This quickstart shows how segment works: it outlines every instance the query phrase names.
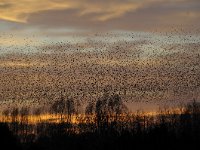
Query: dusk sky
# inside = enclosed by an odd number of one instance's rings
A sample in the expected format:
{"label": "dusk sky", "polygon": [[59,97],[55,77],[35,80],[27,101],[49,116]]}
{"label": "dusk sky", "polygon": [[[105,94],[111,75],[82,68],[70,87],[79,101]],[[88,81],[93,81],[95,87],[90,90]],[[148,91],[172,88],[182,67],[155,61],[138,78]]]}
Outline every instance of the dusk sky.
{"label": "dusk sky", "polygon": [[200,0],[85,0],[0,0],[0,98],[1,104],[4,108],[15,102],[19,105],[23,104],[35,107],[41,103],[44,105],[59,98],[60,90],[66,89],[66,94],[70,95],[81,101],[88,101],[95,100],[102,92],[104,88],[108,88],[112,91],[120,93],[127,103],[131,103],[131,108],[139,109],[144,107],[151,110],[162,105],[170,105],[179,104],[188,100],[200,98],[200,67],[199,63],[200,59]]}
{"label": "dusk sky", "polygon": [[192,25],[198,27],[200,24],[200,4],[198,0],[122,0],[100,0],[102,1],[94,0],[42,0],[44,1],[36,0],[0,0],[0,21],[1,25],[0,30],[13,32],[21,30],[25,32],[24,30],[57,30],[57,29],[66,31],[76,32],[80,30],[82,31],[95,30],[95,31],[102,30],[123,30],[136,31],[134,30],[144,31],[152,29],[160,29],[164,30],[168,29],[172,26],[184,27],[188,27]]}

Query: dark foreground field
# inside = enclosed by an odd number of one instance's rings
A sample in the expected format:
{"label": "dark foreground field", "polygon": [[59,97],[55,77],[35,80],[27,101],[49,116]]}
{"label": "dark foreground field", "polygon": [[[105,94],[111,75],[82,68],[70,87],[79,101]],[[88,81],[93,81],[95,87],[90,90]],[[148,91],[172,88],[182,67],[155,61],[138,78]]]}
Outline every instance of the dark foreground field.
{"label": "dark foreground field", "polygon": [[51,150],[78,149],[76,150],[85,149],[92,150],[117,149],[121,150],[138,149],[149,149],[151,148],[160,150],[161,149],[199,149],[200,145],[200,108],[198,103],[194,102],[185,106],[182,113],[178,114],[172,113],[166,110],[159,115],[149,116],[140,114],[122,116],[124,118],[123,122],[117,114],[115,114],[114,119],[104,113],[100,114],[96,112],[94,122],[86,123],[73,124],[69,121],[64,120],[67,118],[62,118],[62,122],[56,123],[42,122],[32,125],[24,122],[20,122],[0,123],[0,144],[2,149],[15,149],[30,150],[34,149]]}
{"label": "dark foreground field", "polygon": [[170,129],[165,125],[159,125],[152,128],[147,131],[141,131],[140,129],[133,131],[124,130],[119,133],[113,129],[106,130],[99,133],[98,131],[78,134],[70,134],[63,131],[64,127],[60,125],[56,125],[49,127],[48,135],[42,135],[38,136],[36,140],[30,139],[34,137],[29,136],[27,141],[25,143],[21,143],[18,137],[13,135],[9,130],[7,124],[0,124],[0,134],[1,132],[0,139],[1,147],[5,149],[22,149],[27,150],[38,149],[55,150],[74,149],[78,149],[76,150],[83,149],[93,150],[114,149],[124,150],[135,149],[141,149],[145,148],[147,149],[151,148],[156,149],[186,149],[184,148],[191,149],[199,149],[200,144],[199,131],[192,131],[191,127],[186,127],[183,131],[179,131],[177,134],[177,129]]}

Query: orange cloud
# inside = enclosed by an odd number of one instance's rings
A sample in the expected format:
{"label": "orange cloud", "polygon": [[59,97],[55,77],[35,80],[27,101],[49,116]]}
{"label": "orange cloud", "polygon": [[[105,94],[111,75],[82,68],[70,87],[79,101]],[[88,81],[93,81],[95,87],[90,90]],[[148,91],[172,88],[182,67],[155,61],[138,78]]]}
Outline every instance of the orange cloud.
{"label": "orange cloud", "polygon": [[197,0],[122,0],[100,0],[102,1],[94,0],[16,0],[0,0],[0,20],[13,21],[13,22],[30,23],[27,25],[39,25],[47,27],[72,27],[91,28],[101,28],[124,29],[140,29],[153,28],[156,26],[160,28],[166,28],[165,25],[168,27],[169,24],[175,25],[184,24],[199,24],[199,7],[200,6]]}
{"label": "orange cloud", "polygon": [[[46,10],[65,9],[73,6],[68,1],[64,1],[61,3],[59,3],[55,1],[49,0],[17,0],[19,1],[13,0],[1,0],[0,2],[0,6],[2,6],[0,9],[0,18],[6,20],[17,22],[21,22],[25,23],[30,14],[37,12]],[[6,6],[8,7],[3,7]]]}
{"label": "orange cloud", "polygon": [[100,15],[95,18],[95,20],[102,21],[104,21],[121,16],[129,11],[135,10],[141,6],[141,2],[137,1],[127,1],[111,0],[99,2],[98,1],[84,0],[72,1],[74,0],[21,0],[0,0],[0,19],[2,19],[10,21],[26,23],[29,16],[31,14],[37,13],[41,11],[55,10],[74,9],[74,8],[79,10],[79,14],[80,16],[89,14],[94,13],[99,13]]}

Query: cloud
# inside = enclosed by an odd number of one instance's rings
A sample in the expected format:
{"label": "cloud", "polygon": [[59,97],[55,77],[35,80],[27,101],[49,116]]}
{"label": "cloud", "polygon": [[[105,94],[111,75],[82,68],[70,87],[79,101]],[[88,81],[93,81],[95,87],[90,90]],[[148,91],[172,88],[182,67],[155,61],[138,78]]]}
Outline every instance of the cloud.
{"label": "cloud", "polygon": [[76,1],[70,0],[42,0],[44,1],[38,0],[17,0],[19,1],[11,0],[6,0],[8,1],[1,0],[0,3],[0,18],[3,19],[16,22],[27,22],[27,20],[31,14],[37,13],[42,11],[55,10],[60,10],[75,9],[73,8],[79,9],[79,11],[78,15],[81,16],[88,14],[95,13],[104,13],[95,19],[100,21],[104,21],[113,18],[118,17],[122,15],[128,11],[135,9],[139,6],[139,3],[126,0],[125,2],[122,2],[118,0],[112,0],[99,2],[95,0],[96,1],[86,0],[80,0]]}
{"label": "cloud", "polygon": [[124,30],[145,29],[149,29],[158,27],[163,29],[169,27],[169,25],[200,25],[200,9],[199,11],[200,4],[198,0],[130,0],[100,0],[102,1],[94,0],[41,0],[17,0],[19,1],[11,0],[0,0],[0,19],[8,21],[18,22],[26,24],[28,26],[33,26],[49,28],[59,28],[63,27],[87,29],[119,29]]}
{"label": "cloud", "polygon": [[[70,6],[71,8],[71,5],[69,3],[65,2],[59,3],[55,1],[49,0],[42,0],[44,1],[36,0],[20,0],[16,1],[14,0],[10,0],[4,1],[4,0],[0,2],[0,6],[2,6],[0,10],[0,18],[3,19],[11,21],[20,22],[26,22],[26,21],[30,14],[41,11],[48,10],[61,9],[65,9],[69,7]],[[3,7],[3,6],[7,6],[8,7]]]}

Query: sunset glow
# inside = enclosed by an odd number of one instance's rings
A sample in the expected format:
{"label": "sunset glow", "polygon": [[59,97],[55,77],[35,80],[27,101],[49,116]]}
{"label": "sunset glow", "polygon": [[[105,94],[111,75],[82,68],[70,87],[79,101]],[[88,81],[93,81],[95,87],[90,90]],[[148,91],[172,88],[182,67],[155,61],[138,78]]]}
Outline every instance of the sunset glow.
{"label": "sunset glow", "polygon": [[63,150],[111,150],[146,149],[165,150],[182,149],[186,148],[193,149],[200,146],[200,52],[200,0],[195,0],[0,0],[0,148],[30,150],[34,149]]}

